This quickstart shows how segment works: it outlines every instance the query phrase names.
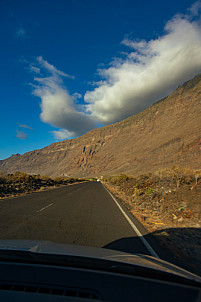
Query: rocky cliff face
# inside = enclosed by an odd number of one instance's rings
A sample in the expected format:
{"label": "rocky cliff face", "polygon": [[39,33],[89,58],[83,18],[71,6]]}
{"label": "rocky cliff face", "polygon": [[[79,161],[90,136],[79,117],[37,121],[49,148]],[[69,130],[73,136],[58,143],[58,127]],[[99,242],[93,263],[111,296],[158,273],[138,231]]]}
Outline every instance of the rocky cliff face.
{"label": "rocky cliff face", "polygon": [[22,155],[14,155],[7,159],[0,161],[0,170],[4,173],[12,173],[15,171],[20,171],[32,174],[46,174],[52,176],[66,175],[67,176],[89,176],[112,175],[124,172],[131,175],[157,170],[159,168],[171,167],[177,165],[199,169],[201,165],[201,74],[200,74],[177,89],[166,98],[154,104],[140,113],[115,124],[101,128],[93,130],[76,139],[67,140],[52,144],[42,149],[29,152]]}

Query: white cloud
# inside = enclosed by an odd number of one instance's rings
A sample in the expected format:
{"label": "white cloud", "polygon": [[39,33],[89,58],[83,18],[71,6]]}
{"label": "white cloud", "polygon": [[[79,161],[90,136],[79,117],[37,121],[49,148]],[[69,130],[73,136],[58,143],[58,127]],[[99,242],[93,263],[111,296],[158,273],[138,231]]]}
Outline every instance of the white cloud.
{"label": "white cloud", "polygon": [[24,140],[26,140],[28,136],[27,134],[21,131],[16,130],[17,134],[16,135],[17,138]]}
{"label": "white cloud", "polygon": [[[78,105],[74,104],[75,97],[82,96],[78,94],[71,96],[67,90],[63,85],[63,82],[61,76],[71,77],[51,65],[40,56],[37,60],[39,66],[43,68],[49,75],[46,77],[35,77],[34,79],[36,83],[35,85],[31,85],[34,87],[33,94],[41,98],[41,114],[40,116],[42,121],[49,124],[62,129],[66,129],[65,136],[68,132],[72,136],[78,136],[91,129],[95,126],[93,121],[90,116],[83,112],[83,108]],[[61,131],[56,134],[61,136]]]}
{"label": "white cloud", "polygon": [[79,99],[82,98],[82,95],[79,93],[75,93],[72,95],[75,99]]}
{"label": "white cloud", "polygon": [[85,95],[85,101],[89,103],[86,107],[86,111],[91,114],[95,120],[100,120],[103,124],[107,124],[115,122],[134,114],[142,110],[149,105],[158,100],[166,96],[180,84],[189,79],[201,71],[201,30],[199,22],[194,21],[190,22],[188,16],[181,16],[177,15],[166,24],[164,35],[155,40],[151,40],[147,42],[143,40],[138,42],[126,39],[122,42],[132,50],[127,54],[126,59],[114,61],[112,67],[101,70],[100,75],[105,78],[105,81],[92,91],[88,91]]}
{"label": "white cloud", "polygon": [[27,31],[21,26],[16,30],[15,35],[15,37],[20,39],[29,38],[28,34],[27,36]]}
{"label": "white cloud", "polygon": [[33,128],[23,124],[19,124],[19,128],[20,127],[28,129],[33,130]]}
{"label": "white cloud", "polygon": [[189,10],[190,14],[193,16],[198,16],[200,12],[201,8],[201,1],[196,1],[191,7]]}
{"label": "white cloud", "polygon": [[66,139],[71,138],[73,137],[73,133],[68,131],[69,130],[62,129],[61,130],[55,131],[51,131],[51,132],[54,136],[54,138],[58,140],[62,140]]}
{"label": "white cloud", "polygon": [[43,56],[39,56],[38,58],[37,56],[37,61],[40,65],[40,66],[53,75],[68,77],[74,79],[74,76],[71,76],[57,69],[57,68],[50,64],[41,57]]}
{"label": "white cloud", "polygon": [[[41,120],[60,129],[61,130],[53,132],[56,137],[61,139],[78,136],[100,124],[105,125],[118,121],[137,113],[158,100],[166,96],[179,85],[201,72],[201,26],[198,17],[200,2],[197,2],[189,11],[189,15],[176,15],[166,24],[163,35],[154,40],[147,41],[143,40],[139,41],[128,39],[128,38],[121,42],[130,51],[124,52],[124,59],[120,58],[113,61],[108,68],[98,70],[102,80],[96,83],[97,87],[92,90],[85,93],[83,105],[78,105],[76,100],[82,96],[77,93],[71,95],[63,85],[62,76],[66,77],[73,78],[50,64],[41,57],[38,57],[36,63],[31,65],[36,67],[35,74],[40,68],[40,77],[35,77],[34,94],[41,98]],[[42,77],[42,71],[46,73]]]}
{"label": "white cloud", "polygon": [[31,64],[30,65],[29,67],[31,72],[35,73],[40,74],[40,70],[41,72],[40,68],[37,67]]}

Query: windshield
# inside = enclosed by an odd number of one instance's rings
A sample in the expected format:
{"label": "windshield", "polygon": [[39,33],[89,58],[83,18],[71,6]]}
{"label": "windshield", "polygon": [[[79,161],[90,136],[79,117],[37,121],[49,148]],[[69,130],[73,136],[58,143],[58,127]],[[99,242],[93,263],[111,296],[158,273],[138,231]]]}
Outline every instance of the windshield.
{"label": "windshield", "polygon": [[120,259],[121,252],[143,256],[137,260],[139,265],[148,261],[156,270],[160,258],[201,276],[200,252],[201,248],[201,138],[200,134],[201,124],[201,27],[200,23],[201,2],[177,0],[162,1],[102,0],[71,0],[67,1],[45,0],[16,1],[5,0],[0,2],[1,62],[1,94],[0,191],[0,240],[16,240],[23,247],[23,240],[43,241],[114,250]]}

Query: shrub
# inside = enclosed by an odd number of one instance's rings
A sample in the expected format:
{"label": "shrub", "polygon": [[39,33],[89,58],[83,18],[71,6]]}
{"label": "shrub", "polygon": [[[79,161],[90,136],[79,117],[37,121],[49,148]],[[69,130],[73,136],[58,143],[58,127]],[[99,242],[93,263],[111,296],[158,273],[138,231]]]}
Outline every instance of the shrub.
{"label": "shrub", "polygon": [[148,196],[152,194],[154,191],[154,189],[150,188],[149,188],[146,193]]}
{"label": "shrub", "polygon": [[97,181],[97,178],[96,177],[92,177],[91,179],[90,177],[90,181]]}
{"label": "shrub", "polygon": [[141,189],[134,187],[134,192],[132,193],[136,196],[139,196],[143,194],[143,191]]}
{"label": "shrub", "polygon": [[22,182],[29,182],[29,178],[31,177],[27,174],[23,172],[18,171],[16,172],[11,176],[11,180]]}
{"label": "shrub", "polygon": [[42,175],[39,177],[42,181],[47,181],[52,179],[48,176],[46,175]]}
{"label": "shrub", "polygon": [[56,177],[52,179],[55,180],[53,181],[60,183],[64,181],[65,180],[61,177]]}
{"label": "shrub", "polygon": [[126,182],[129,178],[128,176],[124,174],[120,174],[120,175],[115,177],[112,179],[113,183],[118,184]]}

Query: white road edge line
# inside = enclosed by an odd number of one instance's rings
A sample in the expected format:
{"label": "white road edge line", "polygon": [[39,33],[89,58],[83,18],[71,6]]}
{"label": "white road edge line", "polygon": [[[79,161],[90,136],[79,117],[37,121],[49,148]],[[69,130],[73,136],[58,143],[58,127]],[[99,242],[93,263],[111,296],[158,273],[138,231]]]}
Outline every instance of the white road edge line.
{"label": "white road edge line", "polygon": [[36,213],[38,213],[53,205],[53,203],[52,203],[47,206],[37,211]]}
{"label": "white road edge line", "polygon": [[143,236],[141,233],[131,220],[121,207],[115,198],[107,188],[103,185],[103,186],[107,191],[113,199],[120,210],[132,228],[136,233],[139,237],[142,242],[150,253],[150,254],[156,258],[160,259],[160,258],[150,245],[147,241]]}

